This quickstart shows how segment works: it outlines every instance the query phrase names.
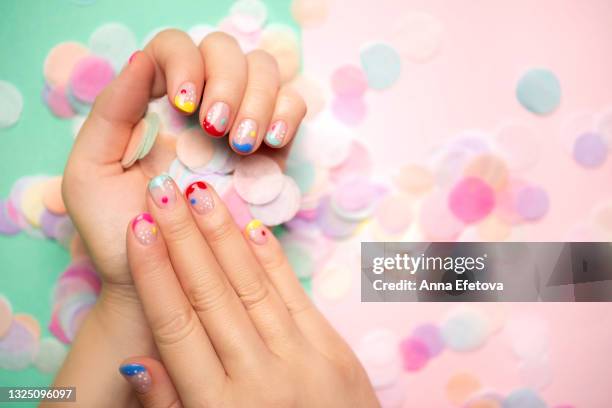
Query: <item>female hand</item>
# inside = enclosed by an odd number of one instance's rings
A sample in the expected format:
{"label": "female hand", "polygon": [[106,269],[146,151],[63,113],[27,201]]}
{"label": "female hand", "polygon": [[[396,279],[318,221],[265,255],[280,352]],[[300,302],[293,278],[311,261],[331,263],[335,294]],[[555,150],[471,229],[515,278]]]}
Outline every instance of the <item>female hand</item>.
{"label": "female hand", "polygon": [[[304,100],[287,87],[281,86],[275,60],[260,50],[244,55],[233,38],[223,33],[211,33],[197,47],[186,33],[175,30],[166,30],[157,35],[142,51],[135,53],[119,75],[98,97],[76,140],[64,173],[63,196],[70,215],[86,245],[104,283],[98,302],[82,326],[67,359],[55,380],[55,384],[75,386],[80,390],[80,401],[83,406],[120,406],[133,397],[130,388],[118,376],[88,376],[82,374],[95,366],[101,373],[113,370],[126,355],[154,353],[154,344],[128,269],[124,227],[131,217],[146,208],[143,192],[151,174],[138,162],[125,171],[120,163],[133,129],[145,112],[150,99],[168,95],[171,104],[187,115],[198,112],[200,125],[214,137],[229,133],[229,144],[241,154],[263,151],[281,162],[287,153],[289,144],[305,112]],[[252,130],[246,135],[239,126],[246,120]]]}
{"label": "female hand", "polygon": [[136,216],[127,230],[127,247],[130,269],[163,364],[150,358],[131,358],[119,369],[137,390],[141,403],[147,407],[187,406],[264,407],[366,407],[379,406],[364,370],[351,350],[317,310],[303,290],[273,234],[257,220],[249,223],[244,234],[239,231],[230,214],[211,186],[198,181],[187,188],[184,198],[171,178],[161,175],[149,183],[147,203],[150,212]]}

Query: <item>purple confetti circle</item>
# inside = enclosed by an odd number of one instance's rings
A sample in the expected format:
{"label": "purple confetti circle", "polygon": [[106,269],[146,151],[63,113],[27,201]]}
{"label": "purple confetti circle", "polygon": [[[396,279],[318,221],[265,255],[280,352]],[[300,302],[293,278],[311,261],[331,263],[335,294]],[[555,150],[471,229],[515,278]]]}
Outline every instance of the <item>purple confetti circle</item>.
{"label": "purple confetti circle", "polygon": [[535,186],[528,186],[523,188],[517,193],[516,202],[516,209],[518,214],[524,219],[530,221],[534,221],[543,217],[548,211],[550,204],[548,194],[543,188]]}
{"label": "purple confetti circle", "polygon": [[608,148],[604,139],[600,134],[592,132],[587,132],[578,136],[574,143],[573,150],[573,157],[577,163],[584,167],[591,168],[595,168],[601,166],[606,160],[608,152]]}

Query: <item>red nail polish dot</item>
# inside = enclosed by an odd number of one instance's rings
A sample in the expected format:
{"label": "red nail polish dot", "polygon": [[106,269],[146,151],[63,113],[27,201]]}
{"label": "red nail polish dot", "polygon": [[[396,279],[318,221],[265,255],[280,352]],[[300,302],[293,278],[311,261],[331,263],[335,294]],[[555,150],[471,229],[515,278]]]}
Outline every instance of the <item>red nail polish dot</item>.
{"label": "red nail polish dot", "polygon": [[167,204],[168,202],[168,198],[167,196],[163,196],[161,199],[161,200],[163,204]]}
{"label": "red nail polish dot", "polygon": [[266,232],[264,231],[261,232],[263,237],[264,236],[266,235]]}
{"label": "red nail polish dot", "polygon": [[186,90],[185,89],[181,89],[180,93],[182,94],[186,94]]}

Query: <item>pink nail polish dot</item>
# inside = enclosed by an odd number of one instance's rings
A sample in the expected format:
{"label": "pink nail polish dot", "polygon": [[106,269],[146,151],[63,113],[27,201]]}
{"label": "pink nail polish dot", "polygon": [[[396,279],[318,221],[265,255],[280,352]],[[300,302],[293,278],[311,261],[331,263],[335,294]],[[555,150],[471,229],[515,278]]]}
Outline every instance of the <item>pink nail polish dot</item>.
{"label": "pink nail polish dot", "polygon": [[180,93],[182,94],[186,94],[186,90],[185,89],[181,89]]}
{"label": "pink nail polish dot", "polygon": [[161,199],[161,200],[163,204],[167,204],[168,202],[168,198],[167,196],[163,196]]}

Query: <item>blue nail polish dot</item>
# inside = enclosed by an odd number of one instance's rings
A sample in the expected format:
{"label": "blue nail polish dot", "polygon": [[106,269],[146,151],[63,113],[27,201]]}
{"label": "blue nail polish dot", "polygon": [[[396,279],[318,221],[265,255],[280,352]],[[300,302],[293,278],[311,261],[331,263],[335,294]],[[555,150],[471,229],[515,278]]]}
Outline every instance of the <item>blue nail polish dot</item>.
{"label": "blue nail polish dot", "polygon": [[195,200],[197,199],[191,198],[190,201],[191,205],[195,205],[197,201]]}
{"label": "blue nail polish dot", "polygon": [[240,144],[236,143],[232,143],[233,147],[239,152],[243,153],[247,153],[251,151],[253,148],[253,144],[248,143]]}
{"label": "blue nail polish dot", "polygon": [[128,364],[121,366],[119,369],[120,373],[127,376],[133,376],[135,375],[146,371],[146,369],[143,365],[139,364]]}

